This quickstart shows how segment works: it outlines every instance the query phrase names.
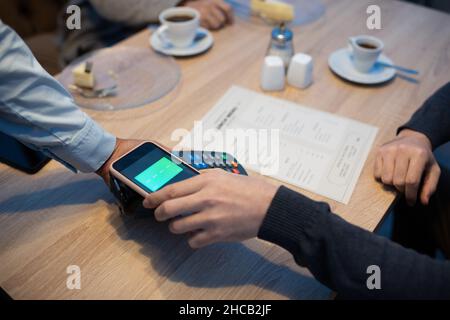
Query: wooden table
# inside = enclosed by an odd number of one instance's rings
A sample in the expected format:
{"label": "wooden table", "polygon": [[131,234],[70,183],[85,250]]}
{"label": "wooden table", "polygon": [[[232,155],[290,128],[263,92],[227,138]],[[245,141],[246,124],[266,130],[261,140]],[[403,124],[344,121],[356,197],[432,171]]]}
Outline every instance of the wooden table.
{"label": "wooden table", "polygon": [[[30,176],[0,165],[0,285],[14,298],[24,299],[109,298],[144,299],[199,299],[210,298],[275,299],[328,298],[331,292],[311,278],[307,271],[297,266],[289,253],[271,244],[256,239],[240,244],[220,244],[196,251],[190,250],[184,237],[170,234],[165,224],[158,224],[151,217],[125,218],[120,215],[111,195],[100,179],[94,175],[74,174],[53,161],[38,174]],[[309,25],[295,28],[295,48],[315,58],[314,83],[309,89],[302,91],[291,88],[274,95],[305,105],[351,118],[377,126],[380,130],[349,205],[329,201],[334,211],[350,222],[373,231],[396,196],[375,182],[372,176],[373,159],[377,146],[394,137],[397,127],[407,119],[433,91],[450,79],[450,15],[397,1],[379,1],[382,13],[382,30],[370,31],[366,29],[366,7],[373,1],[328,0],[326,13],[321,19]],[[258,84],[261,62],[268,44],[270,27],[238,20],[236,25],[214,33],[215,45],[206,55],[177,61],[182,69],[182,82],[170,95],[155,104],[109,116],[94,112],[88,112],[106,128],[118,136],[157,140],[169,146],[176,145],[169,137],[175,128],[191,129],[194,121],[200,119],[233,84],[260,91]],[[357,86],[340,80],[328,70],[327,58],[335,49],[345,46],[348,36],[362,33],[378,36],[385,42],[386,52],[396,63],[420,69],[420,83],[413,83],[397,78],[388,84],[373,87]],[[67,290],[66,285],[68,265],[78,265],[81,269],[81,290]],[[148,47],[149,32],[145,31],[126,41],[123,45]],[[322,197],[299,190],[315,199],[326,200]]]}

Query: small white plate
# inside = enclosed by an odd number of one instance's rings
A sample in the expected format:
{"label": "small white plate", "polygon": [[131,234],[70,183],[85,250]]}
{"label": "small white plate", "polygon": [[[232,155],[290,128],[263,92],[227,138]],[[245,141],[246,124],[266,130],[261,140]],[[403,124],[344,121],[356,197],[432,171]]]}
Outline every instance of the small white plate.
{"label": "small white plate", "polygon": [[[343,48],[334,52],[329,56],[328,63],[331,70],[339,76],[349,81],[362,84],[379,84],[391,80],[396,74],[396,69],[384,67],[376,63],[369,73],[362,73],[355,69],[351,60],[352,58],[348,48]],[[381,54],[378,61],[388,64],[393,64],[392,60],[383,54]]]}
{"label": "small white plate", "polygon": [[196,37],[193,43],[189,47],[183,48],[178,48],[171,45],[167,45],[162,42],[158,35],[158,31],[154,31],[151,36],[149,41],[152,48],[156,51],[167,55],[176,56],[190,56],[199,54],[204,52],[210,48],[214,44],[214,39],[211,33],[207,29],[200,27],[197,31]]}

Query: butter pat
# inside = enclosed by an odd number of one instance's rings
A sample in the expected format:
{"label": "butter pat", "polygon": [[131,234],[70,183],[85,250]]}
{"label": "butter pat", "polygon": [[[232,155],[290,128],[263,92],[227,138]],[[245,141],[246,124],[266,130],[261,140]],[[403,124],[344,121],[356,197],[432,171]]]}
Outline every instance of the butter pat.
{"label": "butter pat", "polygon": [[94,75],[92,71],[92,64],[90,63],[81,63],[81,64],[74,68],[72,72],[74,81],[74,84],[79,87],[90,88],[88,89],[93,89],[95,85],[95,79]]}

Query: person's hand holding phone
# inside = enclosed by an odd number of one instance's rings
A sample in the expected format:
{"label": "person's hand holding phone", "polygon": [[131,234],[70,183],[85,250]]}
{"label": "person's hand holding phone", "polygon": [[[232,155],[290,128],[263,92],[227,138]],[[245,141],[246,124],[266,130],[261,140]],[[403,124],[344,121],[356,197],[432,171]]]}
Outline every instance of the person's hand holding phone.
{"label": "person's hand holding phone", "polygon": [[413,206],[419,196],[422,204],[427,205],[431,197],[436,190],[440,175],[440,169],[434,156],[432,150],[431,143],[427,137],[422,133],[407,129],[403,129],[395,139],[381,146],[376,156],[374,172],[375,178],[387,185],[392,185],[396,187],[398,191],[404,193],[408,204]]}
{"label": "person's hand holding phone", "polygon": [[171,232],[177,234],[190,233],[189,245],[193,248],[199,248],[216,242],[231,241],[240,241],[251,238],[256,237],[269,207],[278,187],[267,182],[260,178],[249,177],[228,173],[220,169],[206,170],[201,174],[186,180],[169,185],[154,193],[148,194],[144,200],[143,207],[155,209],[155,218],[159,221],[171,220],[169,227]]}

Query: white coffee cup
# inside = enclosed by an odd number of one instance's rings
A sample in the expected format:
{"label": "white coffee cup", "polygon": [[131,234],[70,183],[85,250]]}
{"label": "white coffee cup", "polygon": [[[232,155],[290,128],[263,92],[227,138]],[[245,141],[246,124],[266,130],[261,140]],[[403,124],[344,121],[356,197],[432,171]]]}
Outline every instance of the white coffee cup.
{"label": "white coffee cup", "polygon": [[379,39],[375,37],[366,35],[358,35],[360,36],[350,37],[349,39],[349,43],[352,59],[353,64],[357,70],[363,73],[368,73],[372,68],[376,62],[384,47],[383,42]]}
{"label": "white coffee cup", "polygon": [[199,29],[200,14],[197,10],[186,7],[177,7],[171,8],[165,10],[160,13],[159,18],[162,26],[156,31],[161,41],[166,45],[173,45],[174,47],[183,48],[190,46],[193,42],[195,38],[198,27]]}

